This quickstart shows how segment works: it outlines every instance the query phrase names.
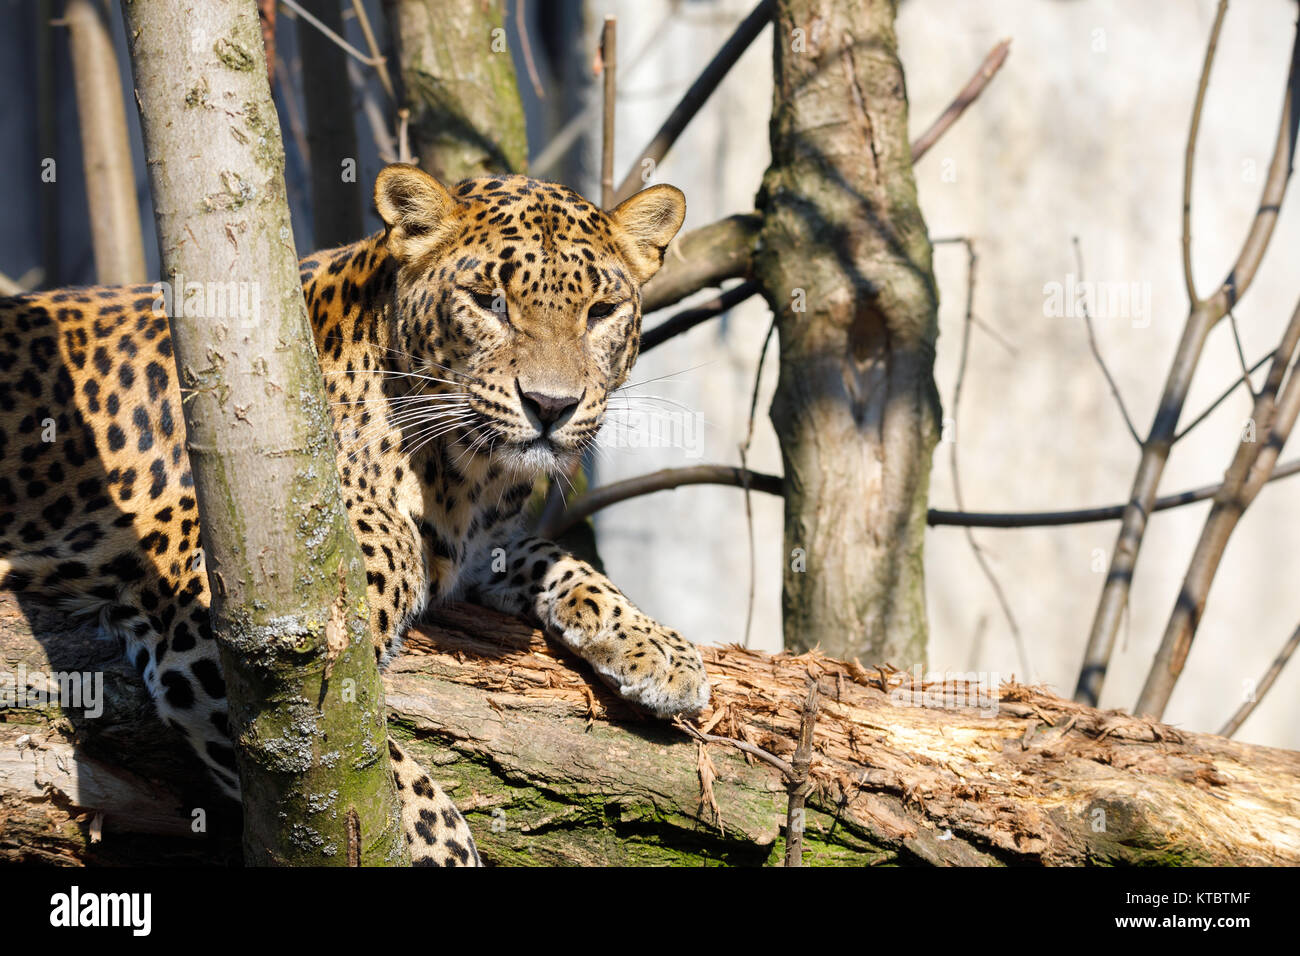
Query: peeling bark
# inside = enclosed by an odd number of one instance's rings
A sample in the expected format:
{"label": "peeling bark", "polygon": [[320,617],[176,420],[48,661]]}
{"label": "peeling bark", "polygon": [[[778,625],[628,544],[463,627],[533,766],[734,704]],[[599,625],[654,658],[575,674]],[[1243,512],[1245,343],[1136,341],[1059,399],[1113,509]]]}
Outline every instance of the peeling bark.
{"label": "peeling bark", "polygon": [[[819,681],[821,701],[814,737],[802,859],[808,865],[1300,864],[1300,754],[1244,744],[1074,703],[1031,688],[1004,684],[985,710],[934,706],[959,703],[963,686],[913,688],[907,674],[864,669],[816,654],[770,656],[731,647],[704,649],[714,689],[713,710],[698,721],[710,733],[745,740],[788,762],[795,748],[809,674]],[[520,620],[457,604],[408,638],[406,651],[385,674],[390,728],[465,810],[485,860],[500,865],[781,864],[788,797],[781,773],[724,745],[697,743],[675,728],[639,717],[577,661]],[[134,675],[109,646],[52,615],[25,625],[13,602],[0,595],[0,661],[6,669],[97,668],[105,673],[105,715],[93,721],[32,707],[0,711],[0,860],[46,860],[65,863],[227,861],[238,848],[238,824],[188,768],[195,760],[157,721]],[[195,808],[207,809],[207,833],[188,832]],[[96,813],[102,814],[103,840],[92,846],[87,835]]]}

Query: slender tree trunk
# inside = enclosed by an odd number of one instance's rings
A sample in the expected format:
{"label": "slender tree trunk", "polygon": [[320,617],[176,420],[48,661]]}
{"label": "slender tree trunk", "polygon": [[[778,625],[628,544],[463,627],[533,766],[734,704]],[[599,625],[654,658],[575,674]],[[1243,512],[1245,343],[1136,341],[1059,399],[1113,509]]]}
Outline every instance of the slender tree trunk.
{"label": "slender tree trunk", "polygon": [[161,0],[134,0],[124,6],[162,258],[175,303],[194,282],[207,293],[222,288],[239,306],[214,316],[171,315],[171,334],[184,401],[188,453],[194,475],[213,613],[228,690],[245,807],[244,852],[248,862],[271,864],[391,864],[407,858],[385,740],[383,693],[368,632],[365,569],[340,500],[328,408],[300,285],[283,178],[283,147],[271,98],[255,0],[185,5]]}
{"label": "slender tree trunk", "polygon": [[527,164],[527,136],[514,67],[503,24],[503,4],[498,0],[385,0],[400,59],[405,105],[410,113],[411,135],[420,166],[446,183],[485,173],[525,171]]}
{"label": "slender tree trunk", "polygon": [[757,202],[764,219],[754,271],[777,318],[782,364],[771,414],[782,448],[786,479],[783,612],[786,646],[909,666],[924,663],[927,635],[922,559],[929,474],[941,408],[932,375],[937,324],[937,293],[931,266],[931,248],[917,201],[907,133],[907,99],[894,31],[893,0],[783,0],[776,5],[775,84],[771,137],[773,158]]}
{"label": "slender tree trunk", "polygon": [[[349,79],[345,52],[315,26],[299,17],[298,34],[301,54],[310,156],[314,248],[329,248],[349,243],[363,237],[362,187],[358,180],[358,147],[354,121],[353,92]],[[342,35],[344,27],[339,0],[309,0],[303,6],[335,32]]]}
{"label": "slender tree trunk", "polygon": [[65,16],[69,32],[90,218],[90,230],[98,283],[112,285],[144,283],[146,270],[133,163],[128,138],[120,75],[104,6],[97,0],[68,0]]}
{"label": "slender tree trunk", "polygon": [[[44,175],[46,164],[54,163],[59,152],[57,143],[58,101],[52,36],[54,12],[51,0],[38,0],[36,36],[37,89],[36,102],[38,124],[35,163]],[[42,178],[40,200],[42,285],[52,288],[62,284],[62,238],[60,234],[60,189]]]}

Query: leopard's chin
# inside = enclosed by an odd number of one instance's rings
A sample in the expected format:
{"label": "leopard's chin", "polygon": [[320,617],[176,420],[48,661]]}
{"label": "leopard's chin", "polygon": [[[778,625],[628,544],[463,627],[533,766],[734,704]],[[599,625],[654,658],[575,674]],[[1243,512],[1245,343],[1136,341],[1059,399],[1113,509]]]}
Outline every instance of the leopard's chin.
{"label": "leopard's chin", "polygon": [[520,476],[534,478],[542,474],[556,475],[567,474],[580,457],[578,451],[558,444],[550,438],[540,436],[523,442],[512,442],[498,446],[493,452],[494,456],[501,464]]}

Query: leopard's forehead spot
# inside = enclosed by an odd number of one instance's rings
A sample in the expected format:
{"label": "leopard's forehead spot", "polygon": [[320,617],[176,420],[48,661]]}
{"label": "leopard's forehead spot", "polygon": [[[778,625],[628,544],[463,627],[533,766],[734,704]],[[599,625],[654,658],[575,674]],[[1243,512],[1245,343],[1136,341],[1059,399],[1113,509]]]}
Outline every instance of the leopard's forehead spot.
{"label": "leopard's forehead spot", "polygon": [[482,176],[463,181],[453,191],[460,206],[458,214],[464,226],[461,234],[450,250],[454,281],[480,280],[505,289],[511,296],[537,301],[543,311],[564,310],[580,306],[602,289],[631,295],[636,291],[612,232],[610,220],[602,210],[566,186],[518,175]]}
{"label": "leopard's forehead spot", "polygon": [[457,186],[455,194],[461,205],[461,218],[467,225],[470,240],[476,239],[539,244],[543,246],[586,245],[610,255],[616,254],[608,217],[597,207],[567,187],[522,176],[511,175],[468,179]]}

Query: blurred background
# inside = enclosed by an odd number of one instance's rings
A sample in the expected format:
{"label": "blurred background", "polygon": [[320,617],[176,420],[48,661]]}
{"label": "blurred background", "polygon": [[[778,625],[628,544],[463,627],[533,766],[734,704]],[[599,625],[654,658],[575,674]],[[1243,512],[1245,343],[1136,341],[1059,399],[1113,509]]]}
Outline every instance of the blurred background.
{"label": "blurred background", "polygon": [[[1092,352],[1083,319],[1051,307],[1052,289],[1081,280],[1075,240],[1085,279],[1134,290],[1136,303],[1121,315],[1094,316],[1097,343],[1139,432],[1146,433],[1187,311],[1180,264],[1182,164],[1194,97],[1215,6],[1214,0],[991,0],[902,0],[898,25],[914,137],[942,111],[999,39],[1011,39],[1011,56],[979,100],[915,167],[922,209],[933,238],[969,238],[978,255],[971,337],[960,408],[953,410],[968,277],[965,247],[947,242],[935,247],[941,326],[936,376],[944,402],[944,439],[935,452],[930,506],[955,509],[950,460],[958,453],[964,504],[971,511],[1063,510],[1123,502],[1138,454]],[[616,171],[619,177],[752,4],[752,0],[509,1],[505,24],[527,114],[532,172],[599,196],[599,84],[591,67],[604,15],[619,17]],[[925,546],[931,636],[928,661],[892,661],[897,668],[996,673],[1071,693],[1118,526],[1109,522],[1066,527],[975,531],[1024,646],[959,528],[932,528]],[[61,0],[1,0],[0,84],[36,97],[0,96],[0,272],[26,287],[92,283],[95,277],[66,30],[39,25],[60,15]],[[646,610],[700,643],[742,642],[750,596],[750,551],[744,495],[735,488],[696,486],[616,504],[596,517],[600,551],[611,577]],[[1222,32],[1198,142],[1193,208],[1193,265],[1201,292],[1223,280],[1254,213],[1276,133],[1297,5],[1294,0],[1252,0],[1232,6]],[[1267,485],[1233,537],[1165,720],[1196,730],[1217,730],[1267,668],[1299,620],[1300,482],[1300,477]],[[770,316],[755,299],[646,355],[633,373],[638,393],[662,396],[687,410],[667,430],[637,437],[647,424],[625,413],[592,465],[592,482],[605,483],[671,466],[740,462],[757,363]],[[770,27],[744,55],[653,176],[683,188],[688,198],[687,230],[751,208],[767,159],[772,65]],[[1103,693],[1102,706],[1131,708],[1160,639],[1209,502],[1160,513],[1148,528],[1127,618]],[[1274,347],[1300,293],[1300,200],[1290,196],[1251,292],[1236,311],[1245,357],[1252,363]],[[286,175],[298,250],[314,249],[296,15],[279,7],[275,93],[286,147]],[[1250,397],[1240,389],[1174,449],[1161,494],[1219,482],[1250,411]],[[780,648],[781,505],[756,493],[751,499],[756,572],[750,647]],[[359,152],[358,181],[368,190],[393,129],[374,70],[351,62]],[[1247,741],[1300,749],[1300,666],[1292,664],[1237,736]],[[1240,375],[1240,361],[1226,322],[1210,338],[1183,417],[1187,422]],[[157,275],[158,257],[120,15],[112,21],[127,103],[149,273]],[[775,355],[767,355],[748,465],[779,474],[781,457],[766,412],[775,382]],[[390,50],[381,2],[366,0],[383,49]],[[56,159],[57,182],[43,185],[37,172],[45,158]],[[365,46],[356,18],[345,12],[346,39]]]}

